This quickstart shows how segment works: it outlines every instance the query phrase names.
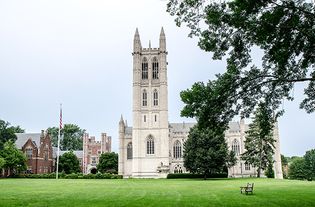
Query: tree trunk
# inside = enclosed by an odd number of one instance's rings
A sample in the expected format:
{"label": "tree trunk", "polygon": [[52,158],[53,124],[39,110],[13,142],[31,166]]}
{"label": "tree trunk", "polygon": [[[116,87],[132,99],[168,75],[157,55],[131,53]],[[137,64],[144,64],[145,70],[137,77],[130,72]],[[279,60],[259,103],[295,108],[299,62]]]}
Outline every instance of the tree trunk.
{"label": "tree trunk", "polygon": [[261,170],[261,169],[259,165],[257,172],[257,177],[260,178]]}

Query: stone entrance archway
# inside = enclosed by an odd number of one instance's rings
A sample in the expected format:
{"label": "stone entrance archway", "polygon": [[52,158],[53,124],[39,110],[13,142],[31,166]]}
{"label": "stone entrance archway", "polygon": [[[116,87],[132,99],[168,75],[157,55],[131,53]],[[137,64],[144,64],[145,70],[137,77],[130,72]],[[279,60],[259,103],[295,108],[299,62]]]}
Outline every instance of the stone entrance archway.
{"label": "stone entrance archway", "polygon": [[95,168],[91,168],[90,173],[92,174],[96,174],[97,173],[97,169]]}

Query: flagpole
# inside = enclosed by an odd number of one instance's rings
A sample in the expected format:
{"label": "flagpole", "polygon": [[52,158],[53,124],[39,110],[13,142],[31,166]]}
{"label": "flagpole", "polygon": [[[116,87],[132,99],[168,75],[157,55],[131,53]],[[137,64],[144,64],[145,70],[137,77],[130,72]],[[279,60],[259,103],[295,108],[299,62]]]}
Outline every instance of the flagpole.
{"label": "flagpole", "polygon": [[58,136],[57,152],[57,156],[56,171],[56,179],[58,179],[59,162],[60,148],[60,137],[62,125],[62,104],[60,104],[60,122]]}

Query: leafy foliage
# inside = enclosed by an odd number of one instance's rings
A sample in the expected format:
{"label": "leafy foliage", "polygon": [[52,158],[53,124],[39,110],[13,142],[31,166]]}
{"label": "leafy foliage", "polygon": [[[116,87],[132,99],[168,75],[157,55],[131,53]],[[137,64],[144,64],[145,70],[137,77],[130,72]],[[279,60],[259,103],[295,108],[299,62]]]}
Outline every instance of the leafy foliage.
{"label": "leafy foliage", "polygon": [[[204,174],[200,174],[184,173],[171,173],[167,175],[167,179],[172,179],[189,178],[204,178]],[[228,174],[226,173],[217,173],[213,174],[209,174],[208,173],[207,178],[227,178],[228,176]]]}
{"label": "leafy foliage", "polygon": [[2,170],[5,164],[5,159],[1,157],[0,158],[0,170]]}
{"label": "leafy foliage", "polygon": [[287,166],[289,162],[288,158],[281,154],[281,160],[282,166]]}
{"label": "leafy foliage", "polygon": [[114,152],[108,152],[106,153],[102,153],[99,159],[99,164],[97,166],[97,170],[101,172],[102,173],[106,173],[104,172],[111,173],[117,173],[118,171],[118,154]]}
{"label": "leafy foliage", "polygon": [[10,123],[8,122],[3,121],[5,120],[0,120],[0,150],[3,149],[4,143],[10,140],[13,142],[15,142],[17,138],[15,134],[16,133],[22,133],[25,131],[19,127],[21,126],[10,126]]}
{"label": "leafy foliage", "polygon": [[313,149],[308,151],[307,151],[305,155],[304,156],[305,163],[306,177],[309,180],[315,180],[315,149]]}
{"label": "leafy foliage", "polygon": [[260,177],[261,170],[266,169],[268,165],[272,165],[273,161],[272,158],[274,151],[274,144],[275,140],[273,138],[273,125],[274,123],[271,110],[268,110],[266,103],[260,103],[259,107],[257,108],[253,122],[249,125],[249,129],[246,133],[245,147],[246,151],[242,155],[242,159],[254,166],[257,167],[257,177]]}
{"label": "leafy foliage", "polygon": [[273,168],[273,164],[271,163],[269,163],[265,172],[266,177],[269,178],[274,178],[275,176]]}
{"label": "leafy foliage", "polygon": [[9,172],[9,174],[18,174],[23,171],[25,171],[27,167],[26,164],[27,159],[25,155],[18,149],[16,147],[14,143],[10,140],[4,144],[4,146],[3,150],[0,151],[0,156],[5,159],[3,160],[5,161],[3,167],[3,168]]}
{"label": "leafy foliage", "polygon": [[[112,174],[108,173],[100,174],[102,173],[93,174],[89,174],[75,173],[67,174],[63,173],[59,173],[58,175],[59,179],[121,179],[123,178],[122,175]],[[56,175],[55,173],[52,173],[48,174],[21,174],[9,176],[12,178],[25,178],[44,179],[56,179]]]}
{"label": "leafy foliage", "polygon": [[[223,1],[183,0],[169,0],[167,11],[172,15],[176,17],[175,22],[180,27],[184,22],[191,29],[190,36],[197,36],[199,40],[198,46],[203,50],[213,52],[213,59],[220,60],[225,56],[227,61],[227,71],[223,76],[227,73],[231,75],[227,80],[223,79],[219,80],[222,75],[217,78],[221,85],[227,84],[226,88],[229,100],[234,106],[232,111],[222,111],[227,115],[240,113],[245,116],[249,116],[261,100],[265,101],[272,110],[277,110],[283,99],[293,100],[291,93],[295,83],[305,81],[309,83],[304,92],[305,97],[300,106],[310,113],[315,111],[315,58],[314,54],[315,44],[315,16],[313,3],[302,0],[269,0],[265,1],[249,0],[243,1],[239,0]],[[261,65],[253,64],[251,49],[259,48],[264,52]],[[204,94],[204,99],[210,98],[216,94]],[[221,103],[211,101],[212,105],[219,107]],[[283,110],[278,110],[278,115],[282,114]],[[233,73],[229,71],[233,68]]]}
{"label": "leafy foliage", "polygon": [[65,172],[66,174],[77,173],[81,171],[80,166],[79,160],[73,152],[74,151],[70,151],[65,153],[59,157],[59,172]]}
{"label": "leafy foliage", "polygon": [[226,88],[230,83],[231,74],[235,71],[231,68],[228,73],[218,77],[221,81],[209,81],[206,85],[203,83],[195,83],[192,88],[181,92],[181,99],[186,104],[181,112],[181,116],[192,117],[196,117],[198,124],[191,129],[187,140],[184,145],[184,165],[191,173],[200,173],[204,174],[206,179],[208,174],[213,173],[222,172],[223,168],[235,165],[236,161],[235,155],[233,153],[229,153],[225,139],[225,132],[228,127],[228,124],[233,115],[232,106],[233,103],[226,98],[232,94]]}
{"label": "leafy foliage", "polygon": [[[228,164],[226,163],[235,164],[235,156],[231,155],[232,157],[229,156],[226,142],[225,141],[224,133],[218,133],[210,128],[198,128],[198,126],[194,126],[190,131],[188,138],[184,144],[184,167],[192,173],[198,173],[203,174],[205,179],[211,174],[223,172],[224,166],[225,168]],[[231,158],[233,160],[227,160]]]}
{"label": "leafy foliage", "polygon": [[290,165],[289,170],[289,174],[288,174],[290,179],[294,179],[303,180],[306,178],[305,161],[303,157],[298,157],[300,158],[295,158]]}
{"label": "leafy foliage", "polygon": [[[85,130],[74,124],[65,124],[61,131],[60,149],[63,150],[82,150],[83,146],[83,135],[85,132]],[[49,134],[50,134],[52,141],[52,145],[57,148],[58,140],[58,136],[59,128],[57,127],[51,127],[47,129]]]}

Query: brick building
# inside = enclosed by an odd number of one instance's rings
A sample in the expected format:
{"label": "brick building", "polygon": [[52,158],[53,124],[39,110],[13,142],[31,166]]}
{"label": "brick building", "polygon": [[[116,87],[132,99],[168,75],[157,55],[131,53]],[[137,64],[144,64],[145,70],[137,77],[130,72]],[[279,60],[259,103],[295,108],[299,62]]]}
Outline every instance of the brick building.
{"label": "brick building", "polygon": [[27,159],[27,173],[40,174],[49,173],[54,172],[54,167],[53,150],[51,140],[49,135],[43,131],[40,133],[16,133],[17,139],[15,143],[18,149],[20,149],[26,155]]}
{"label": "brick building", "polygon": [[96,167],[99,162],[100,155],[103,153],[107,152],[111,152],[111,144],[112,140],[111,137],[104,133],[101,134],[101,141],[96,141],[94,136],[89,136],[89,134],[85,133],[83,137],[83,160],[82,165],[83,173],[86,174],[91,173],[95,173],[96,171]]}

